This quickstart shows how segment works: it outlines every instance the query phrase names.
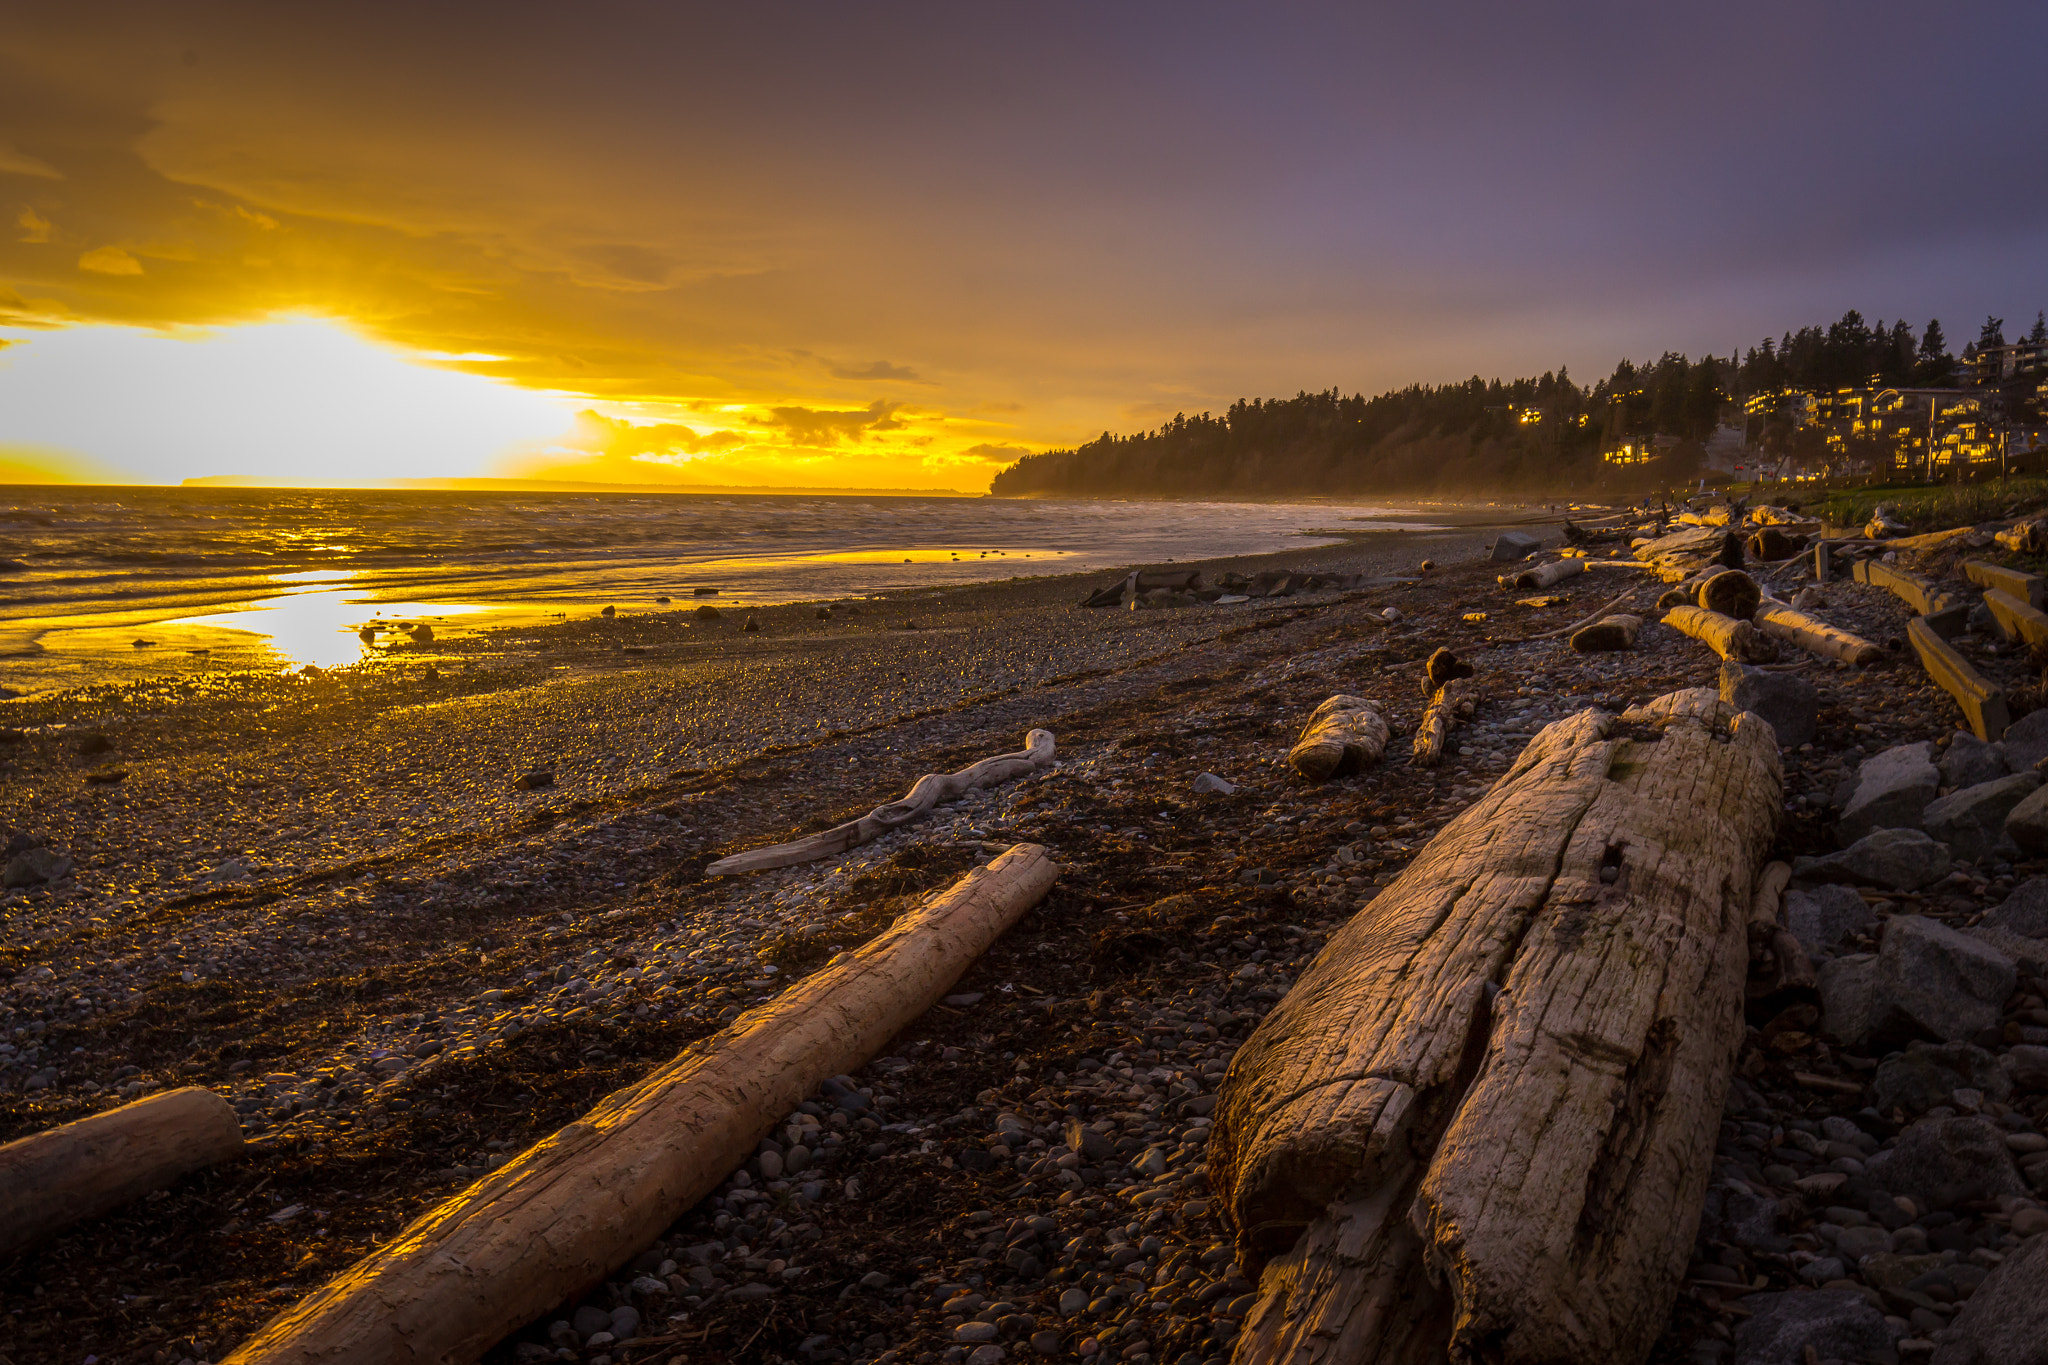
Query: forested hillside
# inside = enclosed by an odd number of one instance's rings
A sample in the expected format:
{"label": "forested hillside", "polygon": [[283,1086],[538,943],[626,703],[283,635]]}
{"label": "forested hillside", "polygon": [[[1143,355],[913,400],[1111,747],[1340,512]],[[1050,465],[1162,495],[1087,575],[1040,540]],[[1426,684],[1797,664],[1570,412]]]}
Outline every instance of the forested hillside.
{"label": "forested hillside", "polygon": [[[1689,358],[1671,351],[1649,364],[1620,360],[1609,376],[1583,389],[1562,369],[1533,378],[1415,386],[1369,398],[1332,390],[1284,399],[1240,400],[1222,414],[1179,415],[1155,430],[1121,437],[1109,432],[1080,446],[1026,457],[997,475],[990,491],[998,496],[1280,496],[1418,492],[1446,494],[1563,492],[1687,479],[1696,471],[1705,440],[1720,422],[1744,422],[1740,400],[1789,388],[1823,392],[1869,380],[1939,386],[1957,383],[1966,368],[1949,352],[1938,320],[1919,331],[1906,322],[1869,324],[1853,310],[1837,322],[1765,339],[1742,356]],[[1629,442],[1654,442],[1667,452],[1649,465],[1623,469],[1602,462],[1601,452]],[[1981,345],[2004,345],[2003,320],[1991,318],[1962,355],[1967,362]],[[1775,446],[1785,435],[1759,418],[1749,434]],[[2048,335],[2038,315],[2032,337]]]}

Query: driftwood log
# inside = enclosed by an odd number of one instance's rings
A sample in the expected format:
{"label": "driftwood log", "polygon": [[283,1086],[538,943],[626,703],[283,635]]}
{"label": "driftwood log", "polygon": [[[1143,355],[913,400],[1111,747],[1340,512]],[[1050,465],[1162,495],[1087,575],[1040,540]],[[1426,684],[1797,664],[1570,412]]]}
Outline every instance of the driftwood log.
{"label": "driftwood log", "polygon": [[160,1093],[0,1146],[0,1261],[15,1255],[74,1222],[95,1217],[212,1164],[241,1155],[245,1150],[240,1120],[226,1100],[207,1089],[192,1087]]}
{"label": "driftwood log", "polygon": [[1609,615],[1580,629],[1569,638],[1570,647],[1577,652],[1602,652],[1627,650],[1633,648],[1642,626],[1642,618],[1632,615]]}
{"label": "driftwood log", "polygon": [[1708,645],[1722,658],[1747,663],[1768,663],[1777,660],[1777,651],[1772,642],[1750,623],[1699,607],[1681,605],[1672,608],[1663,619],[1663,623]]}
{"label": "driftwood log", "polygon": [[750,1156],[761,1138],[827,1077],[865,1065],[899,1031],[932,1006],[989,946],[1049,890],[1059,870],[1041,846],[1020,844],[966,877],[871,942],[690,1048],[644,1081],[612,1095],[587,1115],[426,1214],[339,1277],[272,1321],[227,1359],[237,1365],[383,1365],[395,1361],[474,1361],[516,1327],[593,1285],[636,1254]]}
{"label": "driftwood log", "polygon": [[1631,602],[1641,589],[1630,589],[1590,614],[1569,625],[1525,638],[1526,642],[1569,636],[1613,613],[1616,609]]}
{"label": "driftwood log", "polygon": [[1704,691],[1615,717],[1589,710],[1545,728],[1492,790],[1450,823],[1368,907],[1348,923],[1236,1055],[1220,1089],[1207,1171],[1246,1268],[1260,1274],[1261,1295],[1238,1339],[1236,1365],[1419,1365],[1423,1362],[1641,1362],[1664,1324],[1691,1252],[1726,1087],[1739,1049],[1753,887],[1779,815],[1782,781],[1775,738]]}
{"label": "driftwood log", "polygon": [[1973,732],[1980,740],[1993,741],[2000,739],[2011,719],[2006,694],[1983,677],[1933,629],[1926,617],[1916,617],[1908,622],[1907,637],[1929,676],[1954,698]]}
{"label": "driftwood log", "polygon": [[1753,622],[1764,635],[1790,644],[1819,656],[1859,666],[1872,664],[1884,657],[1884,651],[1874,643],[1768,597],[1760,602],[1754,613]]}
{"label": "driftwood log", "polygon": [[1304,777],[1316,782],[1358,771],[1381,758],[1391,731],[1373,702],[1358,697],[1341,694],[1326,699],[1312,714],[1288,756],[1289,763]]}
{"label": "driftwood log", "polygon": [[1414,737],[1412,762],[1416,766],[1430,768],[1440,765],[1444,745],[1454,725],[1474,710],[1477,694],[1474,684],[1468,678],[1453,678],[1438,688],[1425,710]]}
{"label": "driftwood log", "polygon": [[1532,567],[1514,574],[1501,576],[1500,585],[1523,589],[1537,589],[1546,588],[1585,572],[1586,561],[1575,558],[1568,558]]}
{"label": "driftwood log", "polygon": [[1738,569],[1724,569],[1710,574],[1698,582],[1693,599],[1698,606],[1743,621],[1749,621],[1762,596],[1761,589],[1750,575]]}
{"label": "driftwood log", "polygon": [[903,799],[880,806],[857,819],[788,843],[748,851],[715,861],[705,868],[706,875],[726,875],[785,867],[838,854],[923,817],[939,800],[1037,772],[1051,765],[1055,755],[1055,737],[1048,731],[1036,728],[1027,734],[1025,750],[984,759],[950,774],[924,774]]}

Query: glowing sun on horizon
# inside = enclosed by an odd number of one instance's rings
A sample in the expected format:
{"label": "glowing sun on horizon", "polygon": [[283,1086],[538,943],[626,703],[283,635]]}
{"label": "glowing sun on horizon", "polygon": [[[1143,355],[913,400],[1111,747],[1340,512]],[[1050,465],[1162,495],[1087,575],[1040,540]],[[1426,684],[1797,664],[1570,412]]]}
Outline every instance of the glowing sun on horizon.
{"label": "glowing sun on horizon", "polygon": [[0,354],[0,445],[68,452],[150,483],[219,475],[302,481],[453,477],[485,474],[502,451],[565,431],[577,402],[438,364],[371,340],[341,322],[315,318],[291,318],[224,328],[168,334],[110,325],[7,333]]}

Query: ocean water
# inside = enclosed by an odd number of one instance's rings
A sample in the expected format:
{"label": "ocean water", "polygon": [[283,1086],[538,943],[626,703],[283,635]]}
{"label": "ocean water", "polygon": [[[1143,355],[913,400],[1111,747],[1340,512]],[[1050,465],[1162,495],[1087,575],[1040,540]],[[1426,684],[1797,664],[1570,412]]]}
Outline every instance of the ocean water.
{"label": "ocean water", "polygon": [[22,693],[189,670],[352,663],[374,649],[357,632],[425,621],[440,635],[584,614],[606,604],[649,611],[661,595],[687,605],[695,588],[717,589],[716,603],[770,604],[1328,544],[1360,518],[1395,516],[1397,509],[1360,505],[1035,501],[948,497],[675,495],[77,487],[0,487],[0,682]]}

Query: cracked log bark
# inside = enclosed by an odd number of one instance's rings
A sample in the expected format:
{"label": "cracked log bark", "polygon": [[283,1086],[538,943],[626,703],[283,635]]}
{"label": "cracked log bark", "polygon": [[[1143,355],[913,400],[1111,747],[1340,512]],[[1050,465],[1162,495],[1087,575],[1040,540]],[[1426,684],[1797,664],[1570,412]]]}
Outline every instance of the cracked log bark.
{"label": "cracked log bark", "polygon": [[1261,1298],[1238,1339],[1237,1365],[1404,1365],[1408,1362],[1639,1362],[1647,1355],[1678,1289],[1695,1233],[1726,1086],[1740,1045],[1752,897],[1780,809],[1781,767],[1769,727],[1744,724],[1709,692],[1694,690],[1615,717],[1591,710],[1546,727],[1494,789],[1445,828],[1398,879],[1345,927],[1238,1054],[1221,1088],[1208,1171],[1246,1267],[1261,1272]]}
{"label": "cracked log bark", "polygon": [[1440,765],[1444,745],[1455,724],[1475,708],[1478,692],[1469,678],[1451,678],[1439,687],[1427,707],[1415,734],[1411,762],[1416,766],[1431,768]]}
{"label": "cracked log bark", "polygon": [[972,789],[993,785],[1048,768],[1055,758],[1055,738],[1050,731],[1034,729],[1027,733],[1025,750],[986,758],[950,774],[926,774],[918,779],[904,798],[878,807],[853,821],[783,844],[743,852],[709,863],[704,875],[727,875],[780,868],[836,855],[924,817],[939,801]]}
{"label": "cracked log bark", "polygon": [[902,1029],[931,1007],[997,938],[1048,892],[1059,871],[1043,847],[1023,843],[976,870],[872,941],[687,1050],[644,1081],[614,1094],[582,1118],[418,1219],[342,1275],[275,1319],[230,1355],[222,1365],[364,1365],[410,1361],[473,1362],[519,1325],[593,1286],[640,1251],[753,1153],[760,1139],[827,1077],[865,1065]]}

